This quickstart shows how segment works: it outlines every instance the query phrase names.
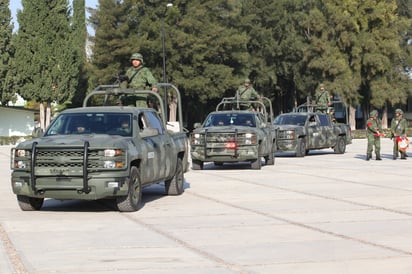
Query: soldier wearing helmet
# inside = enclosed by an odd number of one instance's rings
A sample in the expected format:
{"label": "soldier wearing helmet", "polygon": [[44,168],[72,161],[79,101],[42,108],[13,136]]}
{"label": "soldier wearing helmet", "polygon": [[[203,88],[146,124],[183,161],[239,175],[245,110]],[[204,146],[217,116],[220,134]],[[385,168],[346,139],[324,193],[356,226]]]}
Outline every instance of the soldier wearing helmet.
{"label": "soldier wearing helmet", "polygon": [[381,121],[378,116],[378,111],[374,110],[370,112],[369,118],[367,121],[366,136],[367,134],[367,151],[366,160],[369,161],[372,157],[373,148],[375,147],[375,150],[376,160],[382,160],[381,158],[380,151],[381,147],[380,138],[382,135],[382,125]]}
{"label": "soldier wearing helmet", "polygon": [[399,151],[401,155],[401,159],[406,159],[406,150],[402,150],[398,147],[398,143],[403,140],[401,139],[403,138],[407,138],[406,132],[407,128],[407,122],[405,118],[403,118],[403,111],[400,109],[396,109],[395,112],[395,116],[391,121],[391,136],[393,139],[394,144],[393,149],[393,160],[395,160],[399,157]]}
{"label": "soldier wearing helmet", "polygon": [[[254,89],[249,78],[246,78],[243,84],[239,86],[236,92],[236,99],[241,100],[247,101],[254,100],[260,100],[260,96],[258,92]],[[242,108],[248,109],[249,108],[254,107],[249,103],[244,103],[246,104],[242,104]]]}
{"label": "soldier wearing helmet", "polygon": [[330,104],[331,104],[330,98],[330,94],[329,93],[326,89],[325,85],[322,82],[319,86],[319,88],[316,92],[315,97],[316,95],[316,110],[319,112],[326,113]]}
{"label": "soldier wearing helmet", "polygon": [[[149,89],[155,92],[159,91],[158,90],[157,86],[157,81],[150,70],[150,69],[144,66],[144,62],[142,54],[138,53],[135,53],[131,55],[130,59],[132,66],[126,71],[126,75],[128,80],[128,87],[137,89],[142,90],[147,90]],[[142,98],[144,99],[136,102],[136,106],[146,106],[146,98]]]}

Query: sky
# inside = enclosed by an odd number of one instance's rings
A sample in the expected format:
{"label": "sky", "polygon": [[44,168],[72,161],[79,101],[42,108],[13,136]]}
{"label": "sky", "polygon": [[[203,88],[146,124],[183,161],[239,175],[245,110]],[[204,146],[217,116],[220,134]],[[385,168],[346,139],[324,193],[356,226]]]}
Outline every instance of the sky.
{"label": "sky", "polygon": [[[12,15],[14,26],[14,28],[15,32],[18,28],[17,15],[16,17],[17,11],[22,9],[21,1],[19,0],[10,0],[10,10]],[[98,0],[85,0],[85,3],[86,7],[91,7],[95,8],[97,6],[98,2]],[[88,32],[93,35],[93,30],[89,25],[88,28]],[[87,13],[86,16],[88,16]]]}

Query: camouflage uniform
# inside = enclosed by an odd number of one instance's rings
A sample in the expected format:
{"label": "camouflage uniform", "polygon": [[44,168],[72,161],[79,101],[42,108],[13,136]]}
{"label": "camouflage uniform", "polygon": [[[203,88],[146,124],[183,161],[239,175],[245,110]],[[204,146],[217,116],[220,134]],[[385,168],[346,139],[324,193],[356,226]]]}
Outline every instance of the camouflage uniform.
{"label": "camouflage uniform", "polygon": [[[144,67],[143,57],[140,53],[136,53],[131,56],[130,61],[135,60],[140,60],[141,64],[136,68],[132,66],[126,71],[126,75],[128,78],[128,87],[143,90],[147,90],[147,89],[151,90],[156,87],[157,81],[149,69],[150,68]],[[140,95],[136,102],[136,106],[142,107],[146,107],[147,105],[146,101],[148,96]]]}
{"label": "camouflage uniform", "polygon": [[378,111],[374,110],[370,113],[370,117],[367,121],[367,127],[366,132],[368,144],[367,147],[367,151],[366,160],[369,161],[372,157],[373,146],[375,149],[376,160],[382,160],[380,154],[381,145],[380,140],[382,129],[382,125],[381,121],[378,117]]}
{"label": "camouflage uniform", "polygon": [[325,88],[323,84],[320,84],[319,86],[319,90],[317,90],[316,95],[316,110],[323,113],[326,113],[329,105],[330,105],[330,97],[329,93]]}
{"label": "camouflage uniform", "polygon": [[[244,82],[244,84],[239,86],[236,92],[236,98],[239,100],[246,100],[244,101],[253,100],[257,100],[261,97],[260,96],[256,90],[255,90],[251,84],[251,82],[247,77]],[[247,109],[253,107],[251,104],[241,104],[242,108]]]}
{"label": "camouflage uniform", "polygon": [[[406,119],[404,118],[403,117],[403,111],[400,109],[396,109],[395,112],[395,116],[391,121],[391,133],[393,140],[394,144],[393,149],[393,159],[396,160],[399,155],[399,150],[398,146],[397,137],[406,137],[407,123]],[[401,152],[401,159],[406,159],[406,152]]]}

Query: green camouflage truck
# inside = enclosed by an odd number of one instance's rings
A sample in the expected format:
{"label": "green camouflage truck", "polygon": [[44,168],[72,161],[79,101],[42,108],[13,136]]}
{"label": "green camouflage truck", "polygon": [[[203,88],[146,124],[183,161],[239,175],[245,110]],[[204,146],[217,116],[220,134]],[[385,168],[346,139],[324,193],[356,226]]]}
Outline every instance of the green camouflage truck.
{"label": "green camouflage truck", "polygon": [[[12,189],[17,198],[20,208],[25,211],[41,209],[45,198],[64,200],[79,199],[83,200],[114,199],[120,212],[129,212],[139,210],[141,204],[142,188],[152,184],[163,183],[167,195],[180,195],[184,190],[184,174],[188,169],[188,142],[187,135],[182,126],[181,108],[179,112],[179,122],[174,123],[174,130],[169,130],[164,111],[159,114],[154,108],[117,105],[118,99],[112,98],[129,98],[141,94],[149,95],[158,100],[161,110],[165,110],[161,96],[151,91],[141,91],[130,89],[123,89],[116,85],[97,86],[84,100],[83,107],[63,111],[52,122],[42,136],[21,143],[11,150],[11,181]],[[170,84],[160,84],[174,89],[178,98],[178,106],[181,106],[180,95],[176,87]],[[104,101],[103,106],[89,106],[92,97],[97,101]],[[115,105],[109,104],[117,101]]]}
{"label": "green camouflage truck", "polygon": [[[273,114],[271,102],[268,98],[263,97],[261,101],[241,101],[234,98],[224,98],[218,105],[215,111],[210,113],[202,124],[197,123],[190,137],[191,147],[192,169],[197,170],[203,169],[204,162],[212,162],[216,165],[223,165],[224,163],[243,162],[251,162],[251,169],[261,169],[261,159],[263,156],[266,165],[274,165],[275,161],[274,154],[276,147],[276,132],[275,128],[272,124],[273,118]],[[240,106],[248,106],[253,104],[255,111],[248,108],[244,109]]]}
{"label": "green camouflage truck", "polygon": [[333,123],[329,114],[327,113],[311,112],[294,112],[290,113],[281,114],[274,119],[274,124],[278,130],[277,141],[277,152],[294,152],[297,157],[303,157],[308,154],[310,150],[330,148],[333,148],[335,153],[342,154],[346,152],[346,145],[352,143],[351,131],[348,125],[339,123]]}

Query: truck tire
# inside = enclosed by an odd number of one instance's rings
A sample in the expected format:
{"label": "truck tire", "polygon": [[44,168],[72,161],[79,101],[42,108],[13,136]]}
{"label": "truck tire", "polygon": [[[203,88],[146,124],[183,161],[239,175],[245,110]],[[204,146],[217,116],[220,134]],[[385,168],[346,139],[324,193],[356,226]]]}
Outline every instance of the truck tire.
{"label": "truck tire", "polygon": [[339,136],[336,143],[334,148],[334,152],[338,154],[344,154],[346,150],[346,143],[345,136]]}
{"label": "truck tire", "polygon": [[203,170],[203,162],[198,160],[192,160],[192,169],[195,170]]}
{"label": "truck tire", "polygon": [[44,200],[44,198],[37,198],[20,195],[17,195],[17,198],[19,206],[23,211],[31,211],[40,210],[43,204]]}
{"label": "truck tire", "polygon": [[297,142],[296,153],[295,152],[296,157],[304,157],[306,154],[306,148],[305,139],[303,138],[299,138]]}
{"label": "truck tire", "polygon": [[274,147],[274,144],[271,150],[271,151],[268,156],[265,157],[265,164],[268,165],[274,165],[275,163]]}
{"label": "truck tire", "polygon": [[141,206],[142,195],[142,191],[139,171],[138,171],[137,167],[133,166],[132,165],[130,172],[129,180],[128,181],[129,187],[128,194],[125,196],[117,197],[116,200],[119,211],[124,212],[131,212],[139,210]]}
{"label": "truck tire", "polygon": [[177,160],[177,165],[175,174],[172,179],[168,180],[165,181],[165,190],[167,195],[179,195],[183,193],[184,189],[184,175],[182,161],[179,157]]}
{"label": "truck tire", "polygon": [[258,157],[257,159],[251,162],[251,168],[255,170],[260,170],[261,168],[261,157]]}

